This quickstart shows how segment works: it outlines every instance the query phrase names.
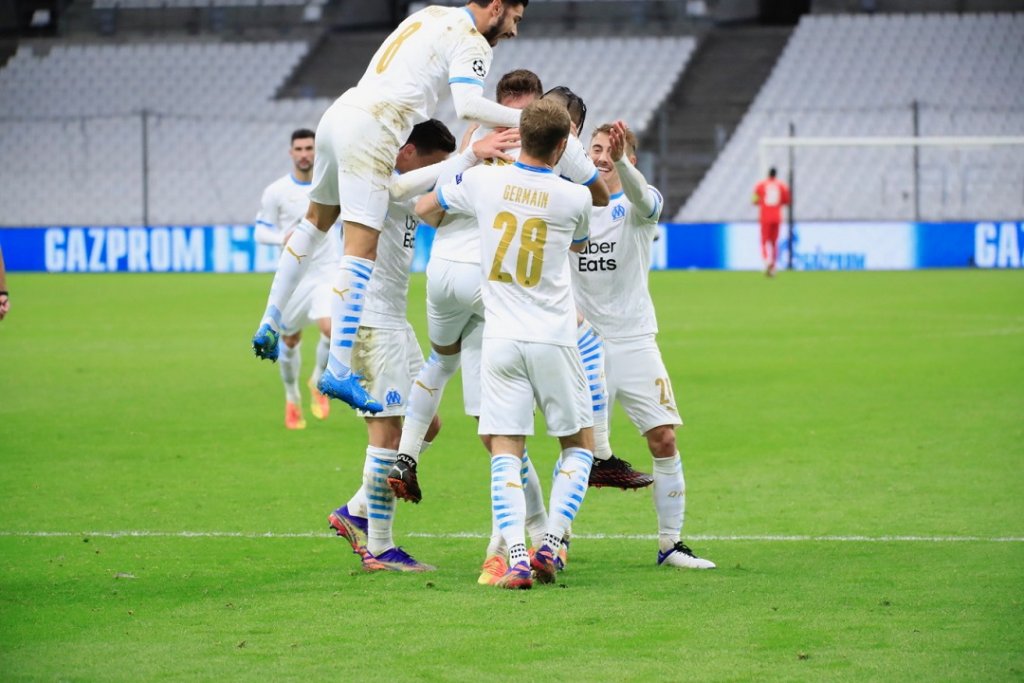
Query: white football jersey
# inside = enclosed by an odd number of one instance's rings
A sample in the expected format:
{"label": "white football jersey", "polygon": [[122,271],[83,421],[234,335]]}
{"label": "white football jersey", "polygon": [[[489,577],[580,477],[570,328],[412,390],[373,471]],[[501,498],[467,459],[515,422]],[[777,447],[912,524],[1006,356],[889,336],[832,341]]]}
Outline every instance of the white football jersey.
{"label": "white football jersey", "polygon": [[572,255],[573,287],[577,302],[583,314],[604,338],[622,338],[657,333],[657,320],[648,287],[651,245],[654,239],[663,203],[661,196],[655,188],[648,186],[648,191],[654,193],[656,207],[650,216],[640,216],[621,191],[612,196],[608,207],[594,207],[591,214],[591,237],[585,252]]}
{"label": "white football jersey", "polygon": [[[443,223],[444,229],[437,232],[431,250],[431,255],[457,262],[478,264],[480,259],[480,231],[473,216],[456,215],[449,218]],[[554,170],[561,178],[580,185],[589,186],[599,178],[598,171],[578,138],[570,134],[565,152]],[[493,130],[481,127],[476,130],[472,138],[473,143],[483,138]],[[489,159],[482,162],[487,165],[506,165],[510,163],[499,159]],[[508,155],[515,159],[519,158],[520,148],[505,150]],[[442,185],[450,179],[439,178],[438,185]]]}
{"label": "white football jersey", "polygon": [[390,201],[378,244],[376,260],[364,301],[364,308],[361,326],[388,329],[404,329],[407,325],[407,305],[411,263],[414,256],[416,232],[419,221],[414,211],[415,198],[404,202]]}
{"label": "white football jersey", "polygon": [[368,111],[393,133],[401,145],[407,139],[414,125],[429,119],[435,110],[439,95],[453,83],[470,83],[484,87],[484,80],[491,66],[492,50],[486,39],[480,34],[468,9],[439,6],[429,6],[407,17],[385,40],[374,55],[365,73],[356,86],[348,90],[339,98],[339,102]]}
{"label": "white football jersey", "polygon": [[475,216],[481,235],[482,296],[485,310],[484,337],[548,343],[565,346],[576,346],[576,315],[569,270],[569,245],[587,240],[591,201],[587,188],[564,181],[547,168],[531,167],[516,161],[514,165],[474,167],[437,191],[439,202],[446,211]]}
{"label": "white football jersey", "polygon": [[[276,231],[282,235],[295,228],[305,215],[309,205],[308,194],[312,183],[299,181],[289,174],[270,184],[263,192],[260,209],[255,224]],[[340,227],[335,225],[313,256],[310,266],[310,271],[323,272],[337,267],[342,253]]]}

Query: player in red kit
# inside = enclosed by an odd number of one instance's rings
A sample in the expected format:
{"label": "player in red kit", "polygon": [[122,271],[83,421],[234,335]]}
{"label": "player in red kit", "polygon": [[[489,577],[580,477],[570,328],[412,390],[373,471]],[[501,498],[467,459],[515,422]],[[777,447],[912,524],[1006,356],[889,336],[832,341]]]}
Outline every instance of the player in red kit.
{"label": "player in red kit", "polygon": [[768,178],[761,181],[755,186],[753,201],[760,208],[761,246],[762,255],[765,265],[765,274],[769,277],[774,276],[777,257],[777,244],[782,214],[782,207],[790,204],[790,192],[786,184],[776,178],[776,170],[773,166],[769,171]]}

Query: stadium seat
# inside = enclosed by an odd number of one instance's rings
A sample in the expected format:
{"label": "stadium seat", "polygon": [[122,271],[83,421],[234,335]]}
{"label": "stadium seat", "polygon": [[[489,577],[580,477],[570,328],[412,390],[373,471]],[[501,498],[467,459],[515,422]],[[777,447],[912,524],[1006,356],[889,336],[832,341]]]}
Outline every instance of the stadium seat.
{"label": "stadium seat", "polygon": [[[786,136],[792,121],[799,136],[913,136],[913,103],[917,101],[920,136],[1024,135],[1024,14],[936,14],[932,15],[829,15],[804,17],[751,108],[708,173],[676,217],[678,221],[756,220],[756,208],[750,204],[750,191],[758,179],[758,140],[768,136]],[[797,213],[801,219],[913,219],[913,148],[802,148],[796,151]],[[943,181],[930,181],[922,167],[920,215],[926,220],[995,219],[1024,215],[1024,148],[978,150],[935,148],[920,151]],[[770,150],[768,161],[787,175],[787,152],[781,148]]]}

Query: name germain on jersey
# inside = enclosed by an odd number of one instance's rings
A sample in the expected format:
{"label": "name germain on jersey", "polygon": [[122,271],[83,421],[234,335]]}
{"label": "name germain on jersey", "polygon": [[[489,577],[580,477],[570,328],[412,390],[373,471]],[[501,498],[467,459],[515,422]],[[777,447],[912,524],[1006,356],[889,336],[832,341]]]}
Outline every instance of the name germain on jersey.
{"label": "name germain on jersey", "polygon": [[615,250],[616,242],[589,242],[584,250],[578,255],[578,272],[585,272],[612,271],[617,270],[617,264],[615,259],[610,257],[601,256],[597,258],[589,258],[590,255],[597,254],[606,254],[613,255]]}
{"label": "name germain on jersey", "polygon": [[534,208],[547,208],[549,201],[549,194],[543,191],[531,189],[515,185],[507,184],[504,189],[503,196],[504,200],[520,204]]}

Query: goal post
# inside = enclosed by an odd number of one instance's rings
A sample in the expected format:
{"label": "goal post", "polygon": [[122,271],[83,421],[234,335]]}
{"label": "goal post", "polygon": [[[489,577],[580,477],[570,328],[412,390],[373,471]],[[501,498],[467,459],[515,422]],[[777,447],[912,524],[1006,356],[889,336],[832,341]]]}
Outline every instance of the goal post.
{"label": "goal post", "polygon": [[[905,209],[908,214],[912,211],[914,221],[921,222],[922,170],[920,150],[930,148],[944,148],[952,150],[974,150],[1019,148],[1020,152],[1018,159],[1024,160],[1024,136],[1011,135],[957,136],[799,136],[792,134],[788,136],[768,136],[758,139],[758,178],[764,178],[771,166],[780,165],[772,162],[773,157],[779,161],[779,155],[772,152],[785,151],[791,188],[791,202],[789,208],[789,225],[792,232],[795,223],[797,188],[792,187],[797,161],[794,151],[802,149],[850,148],[868,148],[913,149],[913,158],[907,158],[906,177],[910,185],[908,194],[912,196],[914,206]],[[1022,180],[1022,185],[1015,194],[1019,194],[1016,200],[1010,199],[1015,211],[1024,212],[1024,161],[1021,162],[1019,174]],[[992,216],[976,215],[971,219],[1009,218],[1009,216]],[[1013,183],[1013,179],[1003,179]],[[813,214],[810,219],[818,219]],[[1013,162],[1015,170],[1018,164]]]}

